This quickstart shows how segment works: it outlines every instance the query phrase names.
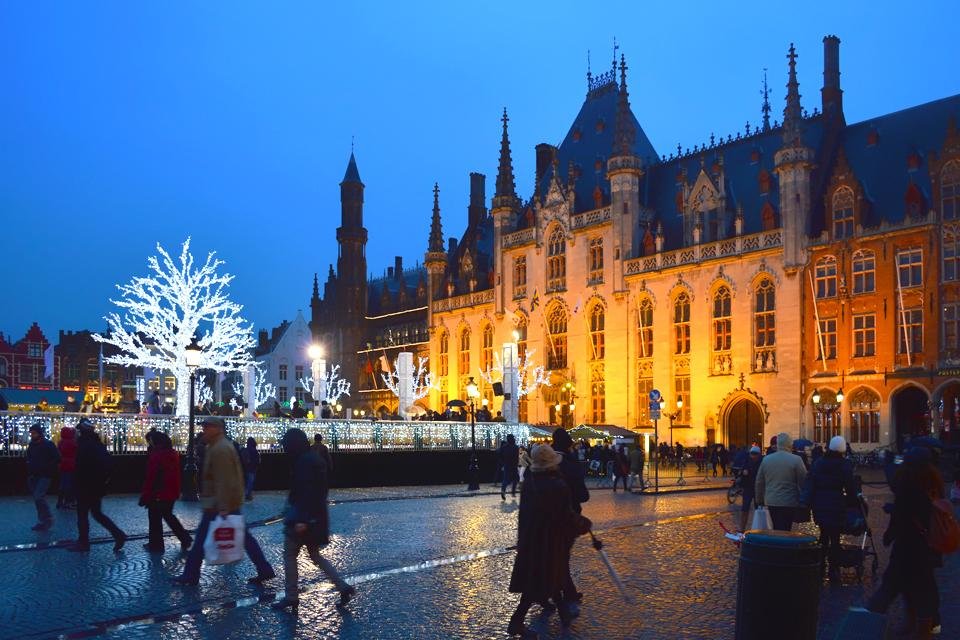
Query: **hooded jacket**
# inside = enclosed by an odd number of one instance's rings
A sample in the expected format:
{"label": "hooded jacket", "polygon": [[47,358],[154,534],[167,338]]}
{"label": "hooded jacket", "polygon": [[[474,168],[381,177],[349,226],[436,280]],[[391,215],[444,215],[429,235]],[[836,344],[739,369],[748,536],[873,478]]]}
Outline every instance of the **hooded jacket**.
{"label": "hooded jacket", "polygon": [[106,447],[95,432],[90,429],[81,429],[77,443],[75,482],[78,495],[93,497],[102,497],[106,492],[106,488],[112,468],[112,461]]}
{"label": "hooded jacket", "polygon": [[145,504],[149,504],[155,501],[174,501],[179,498],[181,487],[179,457],[177,452],[171,448],[154,446],[150,451],[147,462],[147,470],[141,494],[141,501]]}
{"label": "hooded jacket", "polygon": [[41,436],[39,440],[35,442],[32,439],[27,450],[27,465],[28,475],[34,477],[52,478],[55,474],[60,456],[56,446],[46,437]]}
{"label": "hooded jacket", "polygon": [[72,427],[62,427],[60,431],[60,441],[58,447],[61,459],[59,468],[61,472],[74,472],[76,467],[77,445],[76,430]]}
{"label": "hooded jacket", "polygon": [[311,541],[318,544],[327,544],[329,540],[329,517],[327,501],[329,488],[328,473],[325,462],[316,450],[310,447],[306,435],[302,430],[294,428],[288,431],[284,437],[283,444],[288,456],[293,459],[290,488],[285,515],[285,523],[289,525],[303,523],[311,525]]}

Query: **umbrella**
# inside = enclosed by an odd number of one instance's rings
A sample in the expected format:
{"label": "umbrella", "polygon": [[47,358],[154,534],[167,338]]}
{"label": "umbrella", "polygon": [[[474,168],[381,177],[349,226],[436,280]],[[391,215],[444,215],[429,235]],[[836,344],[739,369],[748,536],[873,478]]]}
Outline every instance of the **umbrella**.
{"label": "umbrella", "polygon": [[590,531],[593,547],[597,550],[611,577],[626,602],[630,604],[631,600],[619,575],[612,565],[607,554],[603,549],[603,543]]}
{"label": "umbrella", "polygon": [[923,436],[912,438],[909,443],[909,447],[922,446],[930,448],[938,448],[942,449],[944,445],[942,441],[932,436]]}
{"label": "umbrella", "polygon": [[456,407],[463,408],[467,406],[465,402],[459,399],[454,399],[447,402],[447,407]]}
{"label": "umbrella", "polygon": [[793,441],[793,446],[796,448],[805,448],[813,446],[815,444],[811,440],[803,438],[799,438]]}

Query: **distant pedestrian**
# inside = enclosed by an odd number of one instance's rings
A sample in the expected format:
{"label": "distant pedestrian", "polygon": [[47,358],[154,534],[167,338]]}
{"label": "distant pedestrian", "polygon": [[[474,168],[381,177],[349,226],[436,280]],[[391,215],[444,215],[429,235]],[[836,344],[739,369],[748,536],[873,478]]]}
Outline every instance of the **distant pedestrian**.
{"label": "distant pedestrian", "polygon": [[32,494],[38,517],[38,522],[31,528],[35,531],[47,531],[52,525],[52,515],[45,497],[58,467],[61,457],[56,446],[45,436],[42,423],[36,422],[29,429],[30,442],[28,446],[26,459],[28,486]]}
{"label": "distant pedestrian", "polygon": [[253,496],[252,492],[256,476],[261,460],[256,441],[253,437],[247,437],[246,446],[242,450],[241,460],[243,465],[245,484],[245,501],[253,501]]}
{"label": "distant pedestrian", "polygon": [[323,442],[323,435],[317,432],[314,436],[314,442],[313,447],[324,462],[327,470],[328,482],[333,470],[333,464],[332,457],[327,446]]}
{"label": "distant pedestrian", "polygon": [[74,485],[74,477],[76,466],[77,445],[76,430],[69,426],[63,426],[60,431],[60,440],[58,444],[58,450],[60,454],[60,461],[59,468],[60,472],[59,493],[57,508],[72,509],[76,507],[76,497]]}
{"label": "distant pedestrian", "polygon": [[526,474],[531,462],[529,451],[523,446],[519,446],[518,467],[518,476],[521,489]]}
{"label": "distant pedestrian", "polygon": [[[225,423],[221,417],[206,417],[201,423],[203,430],[203,438],[207,445],[202,471],[203,483],[200,498],[203,514],[194,537],[194,543],[189,552],[182,574],[173,580],[178,584],[195,585],[199,582],[201,564],[204,553],[204,544],[211,524],[216,516],[239,515],[244,497],[244,487],[242,467],[234,446],[225,436]],[[252,584],[260,584],[275,577],[275,572],[268,563],[259,545],[247,527],[245,531],[244,547],[248,556],[257,568],[257,576],[247,580]]]}
{"label": "distant pedestrian", "polygon": [[492,421],[495,422],[506,422],[506,418],[503,416],[501,411],[497,411],[495,416]]}
{"label": "distant pedestrian", "polygon": [[506,489],[507,485],[511,483],[511,495],[515,497],[518,481],[519,483],[519,451],[513,434],[508,434],[507,439],[501,446],[498,453],[498,457],[503,470],[503,475],[501,487],[501,498],[505,501]]}
{"label": "distant pedestrian", "polygon": [[290,487],[284,519],[284,543],[285,597],[274,604],[274,608],[280,609],[298,605],[298,556],[302,547],[306,546],[310,558],[336,587],[340,594],[339,606],[347,604],[355,593],[355,589],[343,580],[332,564],[320,554],[320,547],[329,544],[329,514],[327,501],[329,487],[327,471],[324,461],[315,449],[311,448],[306,435],[301,429],[294,428],[288,430],[282,441],[285,452],[293,461]]}
{"label": "distant pedestrian", "polygon": [[721,477],[726,477],[727,473],[727,468],[729,464],[729,453],[727,449],[720,443],[717,447],[718,461],[721,471]]}
{"label": "distant pedestrian", "polygon": [[742,490],[742,500],[739,531],[745,531],[746,529],[750,510],[755,501],[756,495],[756,479],[759,468],[762,462],[761,449],[757,446],[752,446],[749,450],[748,457],[740,471],[740,479]]}
{"label": "distant pedestrian", "polygon": [[329,403],[325,400],[322,400],[320,408],[320,419],[331,419],[334,417],[333,410]]}
{"label": "distant pedestrian", "polygon": [[645,487],[643,474],[645,459],[643,448],[639,445],[634,447],[629,456],[630,466],[630,473],[631,479],[636,478],[642,491]]}
{"label": "distant pedestrian", "polygon": [[829,581],[834,586],[840,585],[840,555],[842,551],[840,536],[846,520],[847,505],[857,501],[857,491],[854,479],[852,462],[843,457],[846,442],[844,438],[838,435],[833,437],[829,444],[829,450],[814,464],[806,478],[801,496],[801,503],[811,509],[813,518],[820,530],[820,544],[824,551],[829,567]]}
{"label": "distant pedestrian", "polygon": [[807,475],[802,460],[791,452],[792,438],[788,433],[779,433],[777,437],[776,451],[764,457],[757,474],[756,487],[756,502],[768,507],[774,530],[791,531],[797,508],[800,504],[800,492]]}
{"label": "distant pedestrian", "polygon": [[624,493],[628,491],[628,478],[630,466],[630,462],[627,457],[624,445],[620,445],[616,451],[613,463],[613,492],[617,491],[617,483],[619,480],[622,484]]}
{"label": "distant pedestrian", "polygon": [[163,521],[165,521],[181,543],[181,552],[186,553],[190,547],[192,539],[179,520],[173,513],[174,502],[179,498],[181,488],[179,455],[172,447],[172,442],[167,434],[159,431],[151,431],[150,436],[151,446],[147,462],[147,470],[140,498],[140,505],[148,509],[148,541],[143,547],[152,553],[164,553]]}
{"label": "distant pedestrian", "polygon": [[291,416],[294,419],[302,419],[306,418],[306,412],[304,408],[300,404],[299,400],[294,400],[292,405]]}
{"label": "distant pedestrian", "polygon": [[558,468],[565,456],[545,445],[533,446],[530,473],[522,492],[518,516],[517,550],[509,587],[510,592],[520,594],[520,600],[509,622],[507,632],[513,636],[518,635],[524,638],[537,638],[537,633],[525,626],[525,617],[532,604],[538,603],[546,608],[551,598],[557,608],[564,626],[568,625],[573,615],[563,593],[569,572],[569,551],[578,533],[589,526],[580,523],[587,520],[572,510],[573,497]]}
{"label": "distant pedestrian", "polygon": [[720,454],[719,453],[719,445],[716,445],[710,448],[709,463],[712,469],[712,473],[713,477],[717,477],[718,474],[717,471],[719,463]]}
{"label": "distant pedestrian", "polygon": [[93,517],[97,522],[111,533],[115,543],[113,549],[115,553],[121,551],[127,539],[127,535],[108,517],[102,513],[102,500],[106,492],[113,463],[109,452],[95,431],[93,423],[87,418],[81,418],[77,425],[78,440],[75,476],[77,495],[78,540],[67,549],[74,552],[88,552],[90,548],[89,537],[89,517]]}

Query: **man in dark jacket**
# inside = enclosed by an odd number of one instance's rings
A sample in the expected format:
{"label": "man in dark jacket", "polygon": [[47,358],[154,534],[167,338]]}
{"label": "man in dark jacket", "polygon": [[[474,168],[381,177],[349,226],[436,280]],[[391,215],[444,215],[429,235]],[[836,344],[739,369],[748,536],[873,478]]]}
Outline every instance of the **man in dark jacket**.
{"label": "man in dark jacket", "polygon": [[327,446],[323,442],[323,435],[317,432],[314,436],[314,440],[313,449],[318,453],[326,468],[328,482],[333,470],[333,464],[332,457]]}
{"label": "man in dark jacket", "polygon": [[60,460],[60,455],[57,448],[50,440],[45,437],[42,423],[36,422],[29,429],[30,443],[27,450],[27,462],[28,485],[34,500],[38,517],[38,523],[31,528],[35,531],[47,531],[53,522],[49,506],[46,501],[46,495]]}
{"label": "man in dark jacket", "polygon": [[507,485],[512,483],[512,496],[516,496],[516,490],[519,479],[519,449],[517,445],[513,434],[509,434],[506,441],[502,443],[498,454],[499,462],[502,468],[501,498],[505,501],[505,493]]}
{"label": "man in dark jacket", "polygon": [[95,520],[111,533],[115,541],[114,552],[120,552],[128,537],[112,520],[102,513],[101,504],[105,494],[112,462],[106,447],[95,432],[93,423],[88,418],[83,418],[77,423],[78,439],[75,478],[77,498],[78,541],[67,548],[71,552],[86,552],[90,550],[89,537],[89,521],[88,516],[92,516]]}
{"label": "man in dark jacket", "polygon": [[[585,483],[583,471],[572,452],[573,440],[565,429],[561,427],[555,430],[552,435],[553,449],[563,455],[563,459],[559,465],[559,470],[570,491],[571,507],[576,514],[582,514],[582,504],[590,499]],[[563,588],[563,599],[567,602],[580,602],[583,594],[577,590],[569,571],[569,560],[574,540],[571,539],[567,551],[567,571]]]}
{"label": "man in dark jacket", "polygon": [[285,597],[272,606],[279,609],[298,605],[298,556],[302,547],[306,546],[310,558],[334,584],[340,593],[339,606],[346,605],[355,593],[355,589],[343,580],[331,563],[319,554],[320,547],[329,543],[328,482],[325,462],[316,450],[310,447],[306,434],[301,429],[293,428],[288,430],[283,439],[283,447],[293,462],[290,488],[284,522]]}
{"label": "man in dark jacket", "polygon": [[294,400],[292,406],[291,417],[294,419],[302,419],[306,418],[306,412],[300,404],[299,400]]}

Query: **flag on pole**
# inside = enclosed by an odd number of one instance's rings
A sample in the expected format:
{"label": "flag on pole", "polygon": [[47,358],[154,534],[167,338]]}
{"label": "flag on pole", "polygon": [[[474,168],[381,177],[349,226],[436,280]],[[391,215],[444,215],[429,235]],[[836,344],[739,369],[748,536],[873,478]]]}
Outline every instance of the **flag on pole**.
{"label": "flag on pole", "polygon": [[45,368],[44,379],[52,379],[54,375],[54,345],[50,344],[44,352],[44,364]]}
{"label": "flag on pole", "polygon": [[104,368],[103,347],[101,343],[98,359],[98,368],[99,380],[102,382],[104,375]]}
{"label": "flag on pole", "polygon": [[381,366],[381,370],[385,373],[391,373],[391,367],[388,359],[385,354],[378,357]]}
{"label": "flag on pole", "polygon": [[535,288],[531,301],[531,312],[535,310],[539,303],[539,294],[537,288]]}

